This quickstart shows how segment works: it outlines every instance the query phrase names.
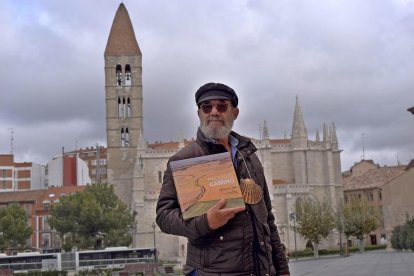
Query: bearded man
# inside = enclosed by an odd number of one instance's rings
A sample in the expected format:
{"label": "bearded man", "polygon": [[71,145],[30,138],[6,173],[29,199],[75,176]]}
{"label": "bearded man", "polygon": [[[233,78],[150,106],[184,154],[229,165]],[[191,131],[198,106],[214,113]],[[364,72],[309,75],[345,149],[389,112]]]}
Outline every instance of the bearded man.
{"label": "bearded man", "polygon": [[238,97],[233,89],[226,85],[218,83],[207,83],[199,88],[195,94],[195,99],[198,109],[198,116],[200,120],[200,126],[197,133],[197,139],[174,155],[169,161],[179,160],[220,153],[228,151],[231,156],[238,179],[249,179],[253,181],[260,187],[262,195],[258,202],[248,203],[241,207],[226,208],[224,198],[209,209],[207,213],[184,221],[180,208],[171,169],[168,163],[156,209],[156,221],[161,230],[167,234],[180,235],[188,238],[186,263],[183,270],[186,275],[208,276],[219,275],[227,276],[266,275],[290,275],[287,261],[275,222],[275,218],[271,211],[272,207],[262,165],[255,153],[256,149],[250,140],[232,131],[233,123],[237,118],[239,113],[238,104]]}

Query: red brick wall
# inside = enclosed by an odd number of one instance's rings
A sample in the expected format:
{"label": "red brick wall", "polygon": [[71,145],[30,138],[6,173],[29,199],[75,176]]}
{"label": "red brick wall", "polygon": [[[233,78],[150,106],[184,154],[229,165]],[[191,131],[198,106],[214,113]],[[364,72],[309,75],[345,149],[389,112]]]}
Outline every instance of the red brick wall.
{"label": "red brick wall", "polygon": [[72,157],[66,156],[64,158],[64,181],[63,185],[66,186],[75,186],[77,185],[76,164],[76,157]]}

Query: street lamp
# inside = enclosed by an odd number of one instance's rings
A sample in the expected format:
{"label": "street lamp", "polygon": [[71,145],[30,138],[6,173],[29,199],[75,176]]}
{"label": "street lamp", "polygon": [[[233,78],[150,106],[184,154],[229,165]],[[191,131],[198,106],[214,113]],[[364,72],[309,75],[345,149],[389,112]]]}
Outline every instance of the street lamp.
{"label": "street lamp", "polygon": [[156,247],[156,231],[155,233],[156,227],[156,223],[154,222],[152,223],[153,233],[153,243],[155,251],[155,261],[157,262],[158,249],[157,251]]}
{"label": "street lamp", "polygon": [[295,253],[295,258],[297,261],[297,249],[296,234],[296,215],[293,211],[289,216],[290,220],[293,220],[294,226],[294,237]]}
{"label": "street lamp", "polygon": [[155,222],[152,223],[153,233],[153,243],[155,249],[156,247],[156,235],[155,230],[156,226]]}

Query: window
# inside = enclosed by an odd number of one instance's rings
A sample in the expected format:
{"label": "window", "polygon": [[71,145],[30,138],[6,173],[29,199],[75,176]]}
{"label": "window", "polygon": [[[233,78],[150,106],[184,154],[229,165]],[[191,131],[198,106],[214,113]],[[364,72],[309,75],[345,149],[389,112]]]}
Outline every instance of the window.
{"label": "window", "polygon": [[122,84],[122,68],[120,64],[119,63],[116,67],[116,84],[117,86],[121,86]]}
{"label": "window", "polygon": [[125,128],[125,131],[124,128],[121,128],[121,146],[124,147],[128,147],[129,145],[129,132],[128,128]]}
{"label": "window", "polygon": [[367,200],[369,201],[373,201],[374,200],[373,195],[373,193],[372,192],[368,192],[367,195]]}
{"label": "window", "polygon": [[382,200],[382,190],[379,190],[378,192],[378,196],[379,200]]}
{"label": "window", "polygon": [[127,99],[126,114],[127,117],[131,117],[131,102],[129,96]]}
{"label": "window", "polygon": [[158,182],[161,183],[162,183],[162,173],[160,170],[158,173]]}
{"label": "window", "polygon": [[45,210],[49,210],[50,208],[50,201],[48,200],[44,200],[43,203],[43,209]]}
{"label": "window", "polygon": [[43,233],[42,236],[42,246],[43,248],[47,248],[51,246],[51,237],[50,233]]}
{"label": "window", "polygon": [[128,63],[125,67],[125,84],[126,86],[130,86],[131,84],[131,69],[129,64]]}
{"label": "window", "polygon": [[123,108],[122,101],[121,97],[118,97],[118,117],[122,117],[123,113]]}
{"label": "window", "polygon": [[50,227],[48,223],[47,217],[43,216],[45,217],[42,217],[42,230],[43,232],[47,232],[50,231]]}

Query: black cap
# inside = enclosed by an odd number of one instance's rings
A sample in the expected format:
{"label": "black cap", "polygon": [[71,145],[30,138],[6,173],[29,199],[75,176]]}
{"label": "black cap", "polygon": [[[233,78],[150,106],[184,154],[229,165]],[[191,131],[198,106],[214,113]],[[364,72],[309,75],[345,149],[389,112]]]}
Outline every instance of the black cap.
{"label": "black cap", "polygon": [[234,90],[228,86],[220,83],[207,83],[200,87],[195,94],[195,100],[197,105],[199,106],[201,102],[210,100],[215,99],[226,99],[231,100],[234,107],[237,107],[238,103],[238,98]]}

